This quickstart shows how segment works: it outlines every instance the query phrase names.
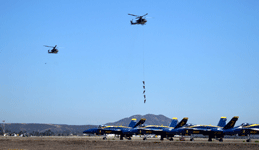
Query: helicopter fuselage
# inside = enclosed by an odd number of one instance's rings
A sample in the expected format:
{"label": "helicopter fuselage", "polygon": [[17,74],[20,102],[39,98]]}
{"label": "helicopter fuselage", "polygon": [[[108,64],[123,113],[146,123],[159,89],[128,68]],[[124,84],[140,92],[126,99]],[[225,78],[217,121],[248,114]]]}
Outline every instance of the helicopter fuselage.
{"label": "helicopter fuselage", "polygon": [[59,52],[57,51],[59,50],[55,49],[50,50],[52,51],[48,50],[48,53],[52,53],[57,54]]}
{"label": "helicopter fuselage", "polygon": [[146,25],[144,24],[148,21],[143,17],[149,14],[147,13],[144,15],[140,16],[132,14],[129,14],[127,15],[136,16],[136,22],[133,22],[133,20],[131,20],[131,25],[141,24],[142,25]]}
{"label": "helicopter fuselage", "polygon": [[135,21],[137,22],[132,22],[131,20],[131,24],[134,25],[139,24],[143,25],[148,21],[145,19],[139,19],[137,20]]}

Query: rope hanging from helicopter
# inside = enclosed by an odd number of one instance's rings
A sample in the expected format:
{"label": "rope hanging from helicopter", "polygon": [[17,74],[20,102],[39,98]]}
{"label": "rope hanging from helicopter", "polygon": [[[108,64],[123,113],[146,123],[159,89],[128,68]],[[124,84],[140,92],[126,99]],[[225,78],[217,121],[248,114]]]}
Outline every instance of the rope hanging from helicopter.
{"label": "rope hanging from helicopter", "polygon": [[[144,103],[146,103],[146,90],[145,86],[146,88],[145,81],[145,52],[144,48],[142,48],[143,50],[143,82],[142,80],[143,86],[143,93],[144,99]],[[143,31],[142,33],[142,38],[143,36]],[[144,39],[144,38],[143,37],[143,39]]]}
{"label": "rope hanging from helicopter", "polygon": [[[136,17],[136,21],[134,23],[133,20],[130,21],[131,25],[145,25],[147,21],[145,18],[142,17],[144,17],[149,14],[147,12],[145,15],[141,16],[136,15],[132,14],[127,14],[135,17]],[[143,50],[143,82],[142,80],[143,85],[143,89],[144,103],[146,103],[146,92],[145,77],[145,72],[144,68],[145,69],[144,65],[144,61],[145,57],[144,48],[142,48]],[[143,30],[142,32],[142,37],[140,38],[144,39],[143,36]]]}

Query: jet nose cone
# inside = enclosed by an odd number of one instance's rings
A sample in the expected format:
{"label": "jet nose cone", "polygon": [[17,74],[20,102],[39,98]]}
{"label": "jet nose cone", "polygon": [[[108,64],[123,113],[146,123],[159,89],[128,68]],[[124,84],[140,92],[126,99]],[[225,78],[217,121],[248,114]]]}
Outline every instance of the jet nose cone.
{"label": "jet nose cone", "polygon": [[88,130],[84,130],[86,131],[83,131],[83,133],[89,133]]}
{"label": "jet nose cone", "polygon": [[93,129],[90,129],[83,131],[83,133],[92,133],[93,131]]}

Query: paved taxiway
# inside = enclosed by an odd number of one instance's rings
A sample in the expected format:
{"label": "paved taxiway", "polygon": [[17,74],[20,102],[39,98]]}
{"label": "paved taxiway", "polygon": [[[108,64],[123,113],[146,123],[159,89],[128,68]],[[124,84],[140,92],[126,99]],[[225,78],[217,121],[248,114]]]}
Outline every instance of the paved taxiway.
{"label": "paved taxiway", "polygon": [[209,143],[206,138],[198,138],[193,141],[187,141],[190,139],[186,138],[186,141],[179,141],[179,138],[175,138],[174,141],[169,141],[167,140],[161,141],[157,138],[151,138],[145,141],[141,138],[137,137],[132,138],[132,140],[124,140],[122,141],[117,138],[113,138],[111,137],[106,140],[103,140],[102,137],[80,137],[82,136],[76,137],[77,136],[71,137],[58,137],[54,136],[52,137],[0,137],[0,150],[16,149],[23,150],[36,150],[34,149],[40,150],[51,149],[60,150],[83,149],[108,150],[121,149],[125,150],[146,149],[151,149],[149,150],[158,149],[168,150],[171,149],[185,150],[216,149],[224,149],[229,150],[236,149],[234,150],[243,149],[259,149],[259,144],[259,140],[253,139],[252,142],[248,143],[243,139],[224,139],[224,142],[219,142],[215,140]]}

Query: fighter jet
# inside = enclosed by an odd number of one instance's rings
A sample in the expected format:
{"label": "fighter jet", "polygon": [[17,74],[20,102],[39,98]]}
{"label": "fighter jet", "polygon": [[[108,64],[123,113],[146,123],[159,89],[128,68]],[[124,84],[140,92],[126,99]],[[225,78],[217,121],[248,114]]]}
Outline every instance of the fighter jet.
{"label": "fighter jet", "polygon": [[193,139],[192,135],[195,134],[199,134],[208,135],[209,137],[208,141],[212,141],[212,138],[219,138],[219,141],[222,142],[223,142],[223,139],[224,135],[231,135],[234,133],[230,133],[234,128],[234,126],[239,117],[237,115],[230,120],[228,124],[224,125],[226,120],[226,117],[221,117],[220,121],[219,122],[218,126],[208,125],[196,125],[182,128],[179,132],[184,135],[191,135],[191,140],[190,138],[191,142]]}
{"label": "fighter jet", "polygon": [[[173,137],[175,135],[176,131],[177,130],[182,127],[187,124],[188,119],[187,117],[183,118],[178,124],[178,119],[174,117],[172,120],[172,121],[169,126],[157,126],[153,125],[147,126],[143,128],[140,129],[142,130],[140,130],[142,134],[154,134],[159,135],[161,136],[160,140],[164,140],[162,139],[166,138],[170,140],[173,140],[172,136]],[[146,140],[146,137],[144,137],[143,140]],[[170,139],[168,138],[171,137]]]}
{"label": "fighter jet", "polygon": [[249,142],[251,141],[250,136],[250,135],[259,134],[259,124],[258,124],[242,123],[242,124],[230,130],[224,132],[225,134],[230,135],[234,135],[238,134],[240,136],[247,136],[247,140],[245,141]]}
{"label": "fighter jet", "polygon": [[[131,140],[132,135],[138,133],[138,129],[136,129],[136,127],[144,123],[146,120],[147,119],[143,118],[137,123],[135,118],[133,118],[130,123],[128,127],[124,126],[105,126],[97,128],[94,128],[83,131],[83,133],[98,134],[98,135],[115,134],[120,135],[120,140],[123,140],[123,137],[128,138],[126,139]],[[107,139],[106,136],[102,139],[106,140]]]}

